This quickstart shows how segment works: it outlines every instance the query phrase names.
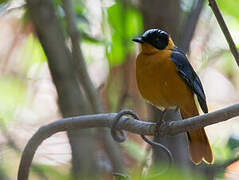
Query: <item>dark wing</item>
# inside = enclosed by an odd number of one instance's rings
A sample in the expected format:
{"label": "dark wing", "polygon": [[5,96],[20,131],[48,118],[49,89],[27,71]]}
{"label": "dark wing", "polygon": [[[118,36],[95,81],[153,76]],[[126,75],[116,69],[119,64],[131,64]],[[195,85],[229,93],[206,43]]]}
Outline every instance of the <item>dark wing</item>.
{"label": "dark wing", "polygon": [[205,94],[200,80],[196,73],[193,69],[186,56],[181,50],[176,47],[175,47],[172,52],[171,57],[172,61],[174,62],[176,66],[180,76],[184,79],[186,83],[189,87],[196,95],[199,103],[204,113],[207,113],[208,111]]}

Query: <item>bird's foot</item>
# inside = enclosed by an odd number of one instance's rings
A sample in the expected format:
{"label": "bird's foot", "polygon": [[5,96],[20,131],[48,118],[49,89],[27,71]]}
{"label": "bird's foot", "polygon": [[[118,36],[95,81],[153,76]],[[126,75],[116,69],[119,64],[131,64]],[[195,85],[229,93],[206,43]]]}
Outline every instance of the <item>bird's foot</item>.
{"label": "bird's foot", "polygon": [[157,120],[156,125],[155,136],[159,136],[157,137],[163,136],[165,135],[164,130],[168,125],[167,121],[165,121],[165,117],[167,113],[168,109],[167,108],[163,110],[165,111],[163,111],[161,116],[160,119]]}

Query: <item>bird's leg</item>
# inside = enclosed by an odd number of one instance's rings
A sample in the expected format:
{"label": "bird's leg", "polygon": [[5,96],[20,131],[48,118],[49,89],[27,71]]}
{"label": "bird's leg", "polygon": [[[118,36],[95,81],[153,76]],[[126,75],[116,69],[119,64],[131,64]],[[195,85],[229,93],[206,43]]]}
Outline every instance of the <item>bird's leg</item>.
{"label": "bird's leg", "polygon": [[[180,108],[178,106],[174,109],[177,114],[178,110],[180,112]],[[180,113],[180,114],[181,114],[182,113]]]}
{"label": "bird's leg", "polygon": [[167,123],[166,124],[165,117],[166,115],[168,110],[166,107],[163,111],[161,116],[160,119],[158,119],[156,123],[156,127],[155,136],[163,136],[164,134],[165,133],[161,132],[163,130]]}

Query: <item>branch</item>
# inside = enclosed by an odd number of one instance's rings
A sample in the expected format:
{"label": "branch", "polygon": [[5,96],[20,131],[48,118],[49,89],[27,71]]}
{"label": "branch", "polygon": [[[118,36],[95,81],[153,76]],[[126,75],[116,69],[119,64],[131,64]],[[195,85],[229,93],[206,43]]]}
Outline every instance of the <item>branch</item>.
{"label": "branch", "polygon": [[200,16],[200,14],[203,8],[204,2],[204,0],[203,0],[194,1],[194,2],[192,6],[191,10],[188,16],[186,21],[185,22],[183,29],[180,35],[181,35],[181,39],[180,44],[181,44],[180,46],[185,53],[188,53],[191,40],[194,34],[198,20]]}
{"label": "branch", "polygon": [[[32,137],[28,142],[23,152],[19,168],[18,175],[18,180],[27,180],[29,173],[29,169],[35,153],[40,144],[46,139],[56,133],[62,131],[77,130],[86,128],[105,127],[112,128],[114,123],[114,119],[117,114],[115,113],[110,113],[108,114],[100,114],[80,116],[62,119],[41,127]],[[173,135],[184,132],[203,127],[224,121],[239,115],[239,103],[222,109],[217,111],[186,119],[182,121],[172,121],[160,127],[161,135]],[[129,131],[133,133],[147,135],[154,135],[156,128],[156,124],[151,122],[145,122],[124,116],[117,122],[117,129],[121,129]]]}
{"label": "branch", "polygon": [[236,162],[239,161],[239,156],[233,158],[228,160],[222,164],[217,165],[217,166],[215,167],[220,168],[225,170],[227,167]]}
{"label": "branch", "polygon": [[237,116],[239,115],[239,104],[235,104],[219,110],[209,113],[198,116],[193,117],[191,118],[185,119],[182,121],[173,121],[169,123],[168,128],[166,127],[167,130],[165,132],[166,134],[173,135],[191,130],[200,128],[217,123],[222,122]]}
{"label": "branch", "polygon": [[229,46],[231,51],[238,66],[239,66],[239,54],[235,44],[233,40],[226,24],[219,9],[215,0],[207,0],[209,1],[209,5],[211,8],[219,24],[221,29],[223,32]]}
{"label": "branch", "polygon": [[[72,46],[72,50],[73,60],[76,66],[77,68],[78,66],[79,79],[84,90],[88,100],[89,100],[93,113],[103,113],[103,108],[100,102],[97,91],[92,82],[87,71],[87,69],[83,56],[80,45],[80,35],[77,28],[75,20],[75,16],[72,3],[72,0],[63,0],[62,3],[64,11],[65,11],[67,24],[67,30],[71,40]],[[104,129],[100,131],[102,135],[102,141],[104,145],[104,148],[110,160],[113,167],[113,171],[117,173],[122,173],[125,171],[124,169],[122,160],[120,156],[120,151],[110,136],[109,132],[105,129]]]}
{"label": "branch", "polygon": [[68,33],[70,37],[72,45],[72,53],[74,60],[74,64],[75,62],[77,69],[78,67],[79,78],[82,85],[85,91],[90,103],[94,113],[102,113],[103,111],[102,107],[99,100],[97,92],[89,76],[85,62],[83,56],[80,45],[80,35],[77,28],[75,20],[75,16],[73,7],[72,2],[72,0],[63,0],[62,3],[66,16],[67,28]]}

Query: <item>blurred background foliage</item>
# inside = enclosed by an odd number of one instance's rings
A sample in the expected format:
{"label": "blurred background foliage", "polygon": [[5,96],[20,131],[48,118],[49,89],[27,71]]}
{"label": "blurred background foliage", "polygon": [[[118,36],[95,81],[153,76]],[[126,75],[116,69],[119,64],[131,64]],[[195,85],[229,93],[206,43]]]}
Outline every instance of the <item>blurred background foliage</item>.
{"label": "blurred background foliage", "polygon": [[[36,36],[32,23],[28,17],[24,0],[0,0],[0,105],[0,179],[15,179],[20,158],[20,152],[33,133],[42,125],[61,118],[57,103],[57,94],[48,69],[47,60],[41,45]],[[138,93],[135,80],[135,58],[139,48],[130,40],[143,32],[143,18],[139,6],[141,1],[133,0],[129,1],[123,0],[74,0],[74,9],[76,14],[77,26],[81,36],[81,45],[90,75],[96,87],[98,88],[105,112],[115,112],[127,107],[139,113],[142,119],[148,119],[149,112],[148,107]],[[195,33],[191,42],[189,54],[190,61],[199,74],[205,89],[210,111],[238,102],[239,98],[239,73],[238,68],[229,50],[224,37],[206,1],[198,22]],[[69,179],[68,174],[70,167],[71,152],[65,133],[59,133],[48,140],[41,146],[36,155],[34,162],[36,167],[31,175],[31,179]],[[239,126],[238,117],[232,120],[208,127],[207,131],[215,153],[215,163],[222,163],[238,155],[239,149]],[[129,133],[129,140],[122,146],[126,168],[131,175],[137,179],[137,169],[142,167],[147,159],[149,153],[148,149],[137,136]],[[236,44],[239,48],[239,0],[219,0],[217,1]],[[222,173],[218,172],[217,179],[237,179],[239,175],[239,163],[234,163]],[[65,15],[60,0],[54,0],[55,10],[64,31],[66,32]],[[180,0],[181,10],[186,15],[190,13],[191,6],[193,6],[193,0]],[[110,172],[109,162],[103,160],[102,155],[98,154],[100,163]],[[181,176],[179,170],[175,169],[172,173],[178,180]],[[102,175],[102,179],[111,179],[106,173]],[[198,179],[205,179],[203,175],[198,174]]]}

